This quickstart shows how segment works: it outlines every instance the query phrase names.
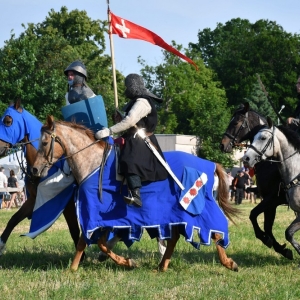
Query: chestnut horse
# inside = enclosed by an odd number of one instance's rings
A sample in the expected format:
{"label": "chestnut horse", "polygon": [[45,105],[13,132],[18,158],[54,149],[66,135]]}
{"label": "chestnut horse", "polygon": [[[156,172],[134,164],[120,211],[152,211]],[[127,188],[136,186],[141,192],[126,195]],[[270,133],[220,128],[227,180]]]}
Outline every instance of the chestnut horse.
{"label": "chestnut horse", "polygon": [[[22,145],[28,167],[32,167],[37,151],[38,140],[40,133],[40,128],[42,127],[42,123],[20,106],[20,101],[17,101],[15,105],[10,107],[4,112],[0,126],[0,156],[5,156],[12,147],[18,142],[18,146]],[[31,217],[35,203],[38,183],[39,184],[40,179],[38,177],[32,176],[25,170],[23,165],[19,166],[26,172],[25,182],[28,198],[14,215],[10,219],[0,238],[0,256],[4,253],[7,241],[14,228],[23,220]],[[71,236],[76,247],[79,239],[80,231],[76,216],[74,200],[70,200],[64,210],[63,213],[70,231]]]}
{"label": "chestnut horse", "polygon": [[[269,248],[273,247],[276,252],[289,259],[293,259],[293,254],[291,250],[286,248],[286,244],[279,244],[272,233],[272,229],[276,214],[276,208],[280,205],[286,205],[287,203],[284,190],[281,183],[282,181],[281,176],[276,165],[268,161],[262,161],[256,164],[255,169],[257,184],[262,200],[259,204],[252,209],[249,217],[253,227],[256,237],[264,243]],[[235,111],[227,128],[222,138],[220,146],[221,151],[229,153],[232,152],[234,147],[247,140],[253,141],[254,136],[262,127],[266,126],[267,122],[266,118],[250,108],[249,103],[246,103]],[[264,214],[264,230],[261,229],[256,218],[262,213]]]}
{"label": "chestnut horse", "polygon": [[[48,116],[46,125],[42,127],[38,153],[32,169],[33,173],[41,177],[46,176],[51,165],[64,154],[80,187],[77,193],[77,215],[83,232],[71,268],[73,270],[77,270],[81,255],[87,244],[97,243],[101,251],[108,255],[113,261],[119,265],[131,268],[136,265],[133,259],[127,259],[112,252],[106,241],[108,231],[117,229],[117,234],[121,230],[127,230],[121,239],[139,240],[145,227],[151,237],[158,237],[162,239],[167,239],[167,248],[159,266],[159,270],[166,271],[177,242],[181,234],[185,236],[186,240],[193,244],[193,234],[190,229],[197,229],[202,244],[209,244],[211,238],[215,242],[221,263],[230,270],[238,271],[238,266],[232,259],[227,257],[224,249],[228,244],[228,222],[225,215],[231,220],[231,216],[237,216],[239,211],[230,205],[228,201],[228,189],[225,172],[221,165],[206,161],[190,154],[179,152],[165,152],[166,160],[179,179],[183,176],[183,165],[190,170],[205,168],[200,177],[194,183],[206,197],[203,205],[203,212],[196,214],[185,211],[179,202],[180,189],[170,177],[164,181],[143,183],[141,191],[144,200],[142,208],[127,206],[123,200],[123,196],[126,192],[126,188],[121,182],[116,180],[116,169],[117,151],[115,146],[110,146],[106,142],[95,140],[93,132],[81,125],[60,121],[54,122],[52,117]],[[215,171],[219,178],[219,195],[218,200],[223,212],[212,197],[212,189]],[[196,196],[195,187],[184,193]],[[182,198],[185,204],[189,202],[186,196]],[[222,230],[218,222],[222,222]],[[209,165],[206,170],[205,164]]]}

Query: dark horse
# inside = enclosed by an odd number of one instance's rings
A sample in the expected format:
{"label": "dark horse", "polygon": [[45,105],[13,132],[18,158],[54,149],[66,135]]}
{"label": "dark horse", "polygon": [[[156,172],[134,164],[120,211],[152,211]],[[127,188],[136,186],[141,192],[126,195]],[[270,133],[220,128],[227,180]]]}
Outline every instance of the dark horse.
{"label": "dark horse", "polygon": [[[37,150],[38,140],[42,123],[38,121],[35,117],[22,108],[18,100],[15,105],[10,107],[5,111],[2,119],[0,122],[0,156],[5,156],[10,148],[12,148],[17,142],[24,146],[23,150],[24,152],[28,167],[31,167],[36,156]],[[28,198],[16,213],[10,219],[0,238],[0,256],[4,253],[6,243],[12,231],[20,222],[26,218],[30,218],[32,214],[36,199],[37,187],[39,183],[39,178],[32,177],[27,173],[25,180]],[[76,248],[80,235],[80,229],[77,221],[74,202],[71,198],[63,212],[65,218],[67,223]]]}
{"label": "dark horse", "polygon": [[[280,245],[276,240],[272,232],[272,228],[275,220],[277,206],[282,205],[287,205],[285,192],[281,184],[282,180],[276,164],[266,161],[261,161],[255,165],[255,171],[257,180],[257,184],[262,200],[251,212],[249,217],[252,223],[256,238],[260,239],[269,248],[273,247],[275,251],[289,259],[293,259],[293,255],[291,250],[286,248],[286,244]],[[223,152],[232,152],[233,148],[241,142],[248,140],[252,143],[254,137],[261,128],[267,125],[267,119],[253,110],[251,110],[248,103],[244,103],[246,104],[235,111],[221,141],[220,148]],[[262,213],[264,213],[264,232],[259,226],[257,220],[258,216]]]}

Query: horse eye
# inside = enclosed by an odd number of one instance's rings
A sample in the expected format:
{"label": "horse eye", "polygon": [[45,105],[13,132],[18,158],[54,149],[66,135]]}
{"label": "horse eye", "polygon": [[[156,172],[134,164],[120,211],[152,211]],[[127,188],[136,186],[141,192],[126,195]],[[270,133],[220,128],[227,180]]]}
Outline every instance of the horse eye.
{"label": "horse eye", "polygon": [[43,147],[44,146],[47,146],[48,142],[42,142]]}
{"label": "horse eye", "polygon": [[3,119],[5,120],[3,121],[4,125],[9,127],[10,126],[12,125],[12,120]]}
{"label": "horse eye", "polygon": [[262,136],[261,139],[262,140],[266,140],[266,137]]}

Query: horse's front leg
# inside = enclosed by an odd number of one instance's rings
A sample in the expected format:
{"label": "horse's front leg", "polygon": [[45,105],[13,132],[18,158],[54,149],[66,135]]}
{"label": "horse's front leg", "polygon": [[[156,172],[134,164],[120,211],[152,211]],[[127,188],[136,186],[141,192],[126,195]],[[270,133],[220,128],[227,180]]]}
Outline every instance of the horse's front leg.
{"label": "horse's front leg", "polygon": [[274,203],[274,205],[270,205],[266,211],[265,209],[264,216],[264,226],[265,234],[272,239],[272,242],[274,250],[278,253],[287,258],[291,260],[293,259],[293,253],[290,249],[286,248],[286,242],[282,245],[278,243],[273,234],[272,230],[274,222],[276,215],[276,210],[279,204]]}
{"label": "horse's front leg", "polygon": [[256,207],[251,210],[249,218],[252,224],[255,234],[256,238],[262,241],[266,246],[270,248],[273,246],[273,242],[271,238],[263,231],[261,229],[258,224],[257,219],[260,214],[266,211],[268,206],[269,206],[269,200],[265,199],[263,201],[259,203]]}
{"label": "horse's front leg", "polygon": [[98,245],[101,251],[111,258],[116,264],[129,268],[134,268],[137,266],[136,262],[132,259],[129,258],[127,259],[114,253],[108,246],[106,240],[107,242],[108,231],[106,231],[101,237],[98,241]]}
{"label": "horse's front leg", "polygon": [[289,241],[296,250],[299,255],[300,255],[300,244],[297,242],[296,241],[293,236],[300,228],[300,216],[298,215],[297,217],[290,225],[286,230],[285,232],[285,236],[287,240],[288,241]]}
{"label": "horse's front leg", "polygon": [[169,264],[171,260],[171,256],[173,255],[174,251],[175,248],[180,236],[178,229],[178,227],[173,227],[172,232],[172,238],[168,240],[167,241],[167,246],[165,250],[164,254],[158,267],[159,270],[162,271],[166,271],[168,268]]}
{"label": "horse's front leg", "polygon": [[4,253],[5,249],[6,243],[10,235],[13,230],[20,222],[26,218],[31,216],[32,214],[35,202],[35,195],[33,196],[28,198],[25,202],[19,209],[10,219],[7,224],[6,227],[3,232],[0,239],[0,256]]}
{"label": "horse's front leg", "polygon": [[[69,231],[74,242],[75,248],[77,247],[79,241],[80,235],[80,229],[77,218],[76,213],[75,203],[72,198],[70,200],[64,209],[63,213],[69,229]],[[85,253],[83,252],[81,257],[81,261],[83,261],[85,257]]]}
{"label": "horse's front leg", "polygon": [[[121,240],[121,237],[116,234],[115,233],[114,237],[107,241],[107,246],[111,251],[117,243]],[[109,257],[104,252],[100,251],[98,258],[99,261],[102,262],[108,259]]]}
{"label": "horse's front leg", "polygon": [[71,270],[73,271],[77,271],[79,264],[81,260],[82,254],[83,254],[85,249],[87,245],[84,239],[83,235],[81,235],[79,239],[78,243],[76,247],[76,252],[74,258],[70,267]]}
{"label": "horse's front leg", "polygon": [[234,271],[238,271],[238,265],[230,258],[228,258],[224,248],[217,244],[217,241],[221,239],[223,239],[222,238],[221,234],[215,233],[211,235],[214,242],[215,242],[219,257],[221,264],[227,268]]}

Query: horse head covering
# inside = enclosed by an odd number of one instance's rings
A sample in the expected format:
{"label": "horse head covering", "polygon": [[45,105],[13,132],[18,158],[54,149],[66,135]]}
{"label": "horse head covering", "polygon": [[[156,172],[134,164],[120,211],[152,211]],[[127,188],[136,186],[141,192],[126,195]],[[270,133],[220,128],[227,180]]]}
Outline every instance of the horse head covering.
{"label": "horse head covering", "polygon": [[[0,126],[0,139],[4,141],[13,145],[23,140],[27,134],[29,140],[32,141],[33,146],[37,149],[38,147],[38,139],[36,138],[40,136],[40,131],[42,124],[36,117],[32,115],[24,109],[20,112],[11,106],[6,109],[1,119]],[[9,126],[5,125],[3,121],[6,115],[12,117],[12,124]]]}
{"label": "horse head covering", "polygon": [[164,102],[163,101],[162,99],[152,93],[147,89],[145,87],[143,79],[140,75],[136,74],[129,74],[125,79],[125,84],[126,88],[125,93],[126,96],[131,99],[137,97],[148,96],[152,98],[156,101],[160,103]]}

